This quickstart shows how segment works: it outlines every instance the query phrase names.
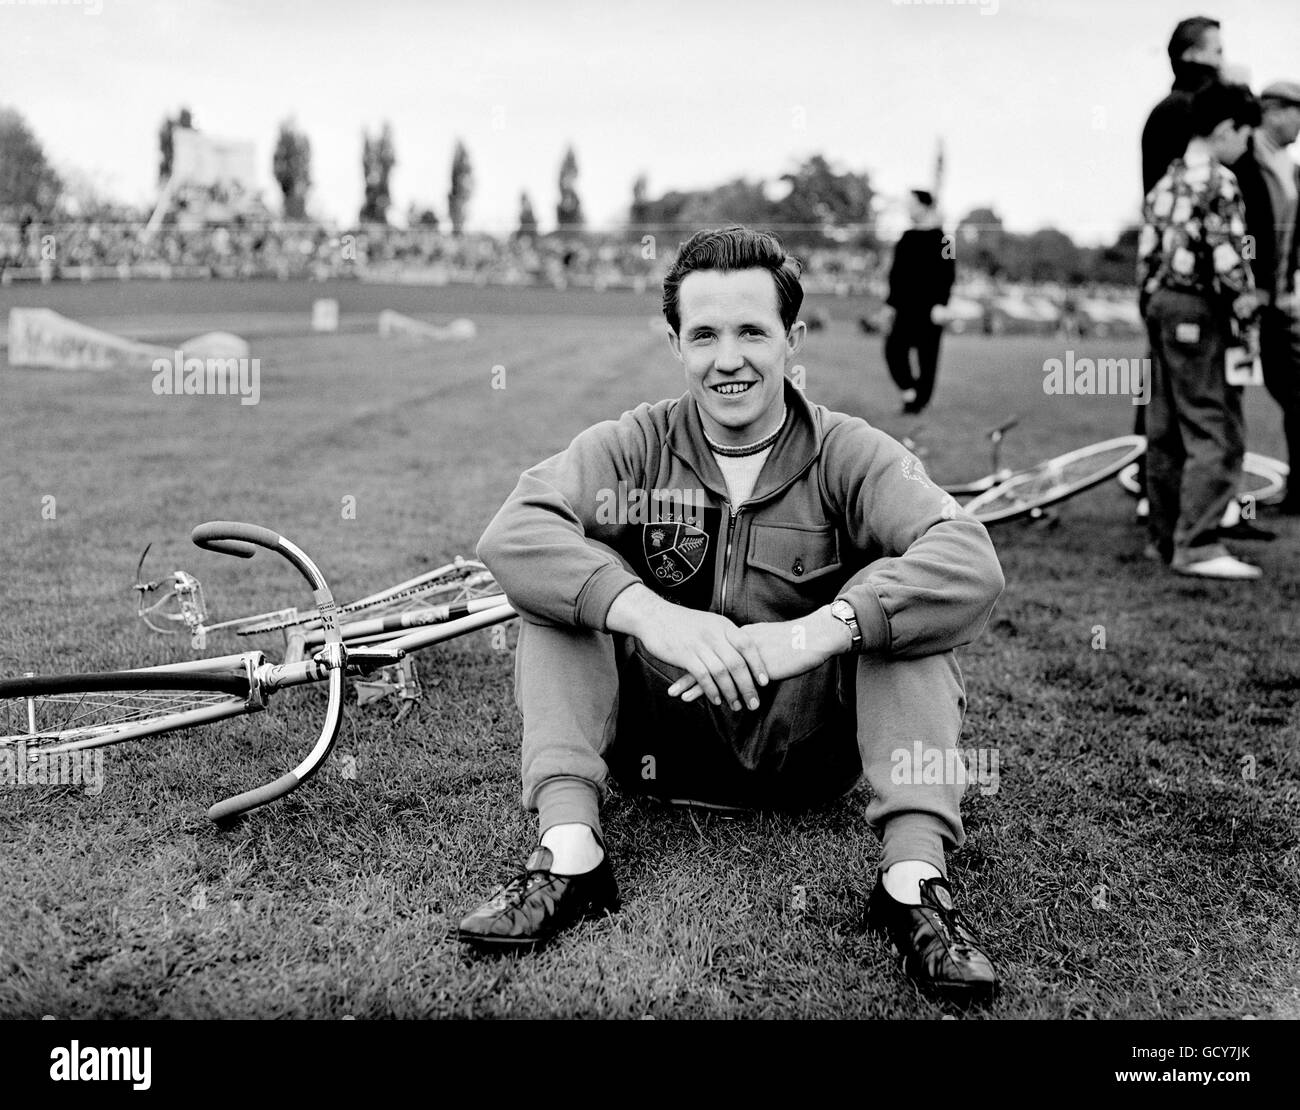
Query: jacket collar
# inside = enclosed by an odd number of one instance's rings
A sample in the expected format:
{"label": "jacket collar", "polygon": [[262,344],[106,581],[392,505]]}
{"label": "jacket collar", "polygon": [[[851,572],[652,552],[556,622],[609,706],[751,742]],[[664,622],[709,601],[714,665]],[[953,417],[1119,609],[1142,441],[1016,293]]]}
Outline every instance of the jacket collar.
{"label": "jacket collar", "polygon": [[1175,78],[1171,90],[1177,92],[1194,92],[1203,86],[1217,79],[1219,75],[1217,68],[1203,63],[1179,60],[1173,64]]}
{"label": "jacket collar", "polygon": [[[754,489],[747,503],[762,500],[782,490],[807,470],[819,454],[823,435],[818,416],[801,391],[787,379],[783,382],[787,417],[781,432],[764,464]],[[697,404],[689,391],[675,404],[669,417],[667,441],[670,450],[694,471],[703,484],[725,501],[727,496],[726,483],[705,437]]]}

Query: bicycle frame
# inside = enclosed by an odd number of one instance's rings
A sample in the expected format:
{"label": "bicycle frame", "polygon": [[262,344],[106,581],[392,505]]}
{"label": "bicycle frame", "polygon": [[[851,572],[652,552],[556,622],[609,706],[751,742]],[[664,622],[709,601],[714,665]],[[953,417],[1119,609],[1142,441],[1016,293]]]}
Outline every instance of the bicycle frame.
{"label": "bicycle frame", "polygon": [[209,808],[208,817],[221,824],[286,795],[315,774],[331,752],[341,726],[345,676],[359,677],[379,668],[400,663],[410,653],[514,617],[514,608],[501,596],[477,599],[461,606],[434,606],[439,623],[396,621],[376,630],[367,626],[369,645],[346,641],[330,589],[316,565],[300,548],[268,528],[236,522],[209,522],[193,529],[192,540],[203,549],[250,559],[260,546],[286,558],[311,585],[315,606],[312,656],[276,663],[268,662],[260,650],[96,675],[0,680],[0,693],[27,698],[28,733],[36,736],[35,698],[66,686],[80,692],[98,689],[106,691],[192,689],[224,691],[226,696],[210,705],[159,715],[146,720],[80,729],[78,738],[41,745],[42,753],[57,754],[182,730],[266,709],[268,697],[280,690],[323,681],[329,685],[325,718],[318,737],[306,756],[290,771],[270,783],[224,800]]}
{"label": "bicycle frame", "polygon": [[[1011,468],[1002,465],[1000,455],[1002,442],[1009,431],[1018,425],[1020,417],[1016,416],[999,426],[988,431],[985,436],[990,440],[991,458],[991,469],[986,475],[968,482],[958,483],[936,483],[945,492],[956,498],[970,498],[985,492],[1011,477],[1014,472]],[[901,441],[908,450],[918,453],[918,444],[913,436],[906,436]]]}

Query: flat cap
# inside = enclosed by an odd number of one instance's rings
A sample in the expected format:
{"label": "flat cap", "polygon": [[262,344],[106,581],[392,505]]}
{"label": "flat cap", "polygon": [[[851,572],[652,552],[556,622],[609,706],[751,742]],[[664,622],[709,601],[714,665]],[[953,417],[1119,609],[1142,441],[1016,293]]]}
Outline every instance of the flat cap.
{"label": "flat cap", "polygon": [[1281,80],[1270,83],[1260,92],[1260,100],[1267,99],[1287,102],[1294,105],[1300,106],[1300,82]]}

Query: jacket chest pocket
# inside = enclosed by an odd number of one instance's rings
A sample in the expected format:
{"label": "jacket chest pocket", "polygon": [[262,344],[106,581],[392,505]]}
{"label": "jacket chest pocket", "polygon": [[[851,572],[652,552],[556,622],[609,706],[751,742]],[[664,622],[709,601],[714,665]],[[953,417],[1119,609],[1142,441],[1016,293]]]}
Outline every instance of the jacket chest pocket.
{"label": "jacket chest pocket", "polygon": [[750,608],[751,620],[771,619],[762,610],[770,610],[781,619],[790,619],[804,614],[835,595],[843,577],[837,534],[834,528],[789,524],[754,523],[751,528],[746,562],[751,570],[751,591],[754,603]]}

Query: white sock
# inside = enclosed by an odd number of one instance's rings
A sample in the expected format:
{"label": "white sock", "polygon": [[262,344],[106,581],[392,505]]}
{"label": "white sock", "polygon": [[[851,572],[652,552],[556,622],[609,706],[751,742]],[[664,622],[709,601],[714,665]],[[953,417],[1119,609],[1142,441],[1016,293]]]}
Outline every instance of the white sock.
{"label": "white sock", "polygon": [[941,877],[942,873],[938,868],[927,862],[915,860],[905,860],[892,865],[882,874],[882,882],[887,893],[897,902],[909,905],[920,905],[920,882],[925,879]]}
{"label": "white sock", "polygon": [[604,852],[595,837],[594,832],[590,826],[578,823],[551,826],[541,837],[541,844],[552,852],[553,860],[550,870],[555,874],[566,875],[582,874],[597,868],[604,858]]}

